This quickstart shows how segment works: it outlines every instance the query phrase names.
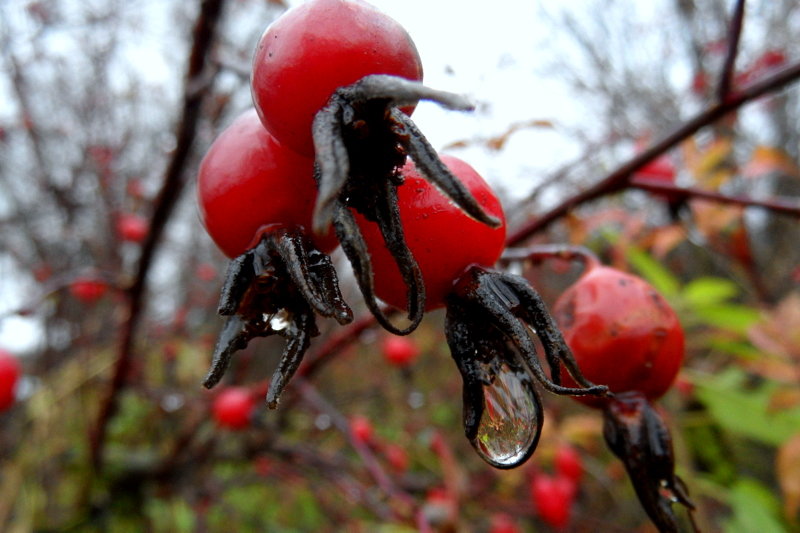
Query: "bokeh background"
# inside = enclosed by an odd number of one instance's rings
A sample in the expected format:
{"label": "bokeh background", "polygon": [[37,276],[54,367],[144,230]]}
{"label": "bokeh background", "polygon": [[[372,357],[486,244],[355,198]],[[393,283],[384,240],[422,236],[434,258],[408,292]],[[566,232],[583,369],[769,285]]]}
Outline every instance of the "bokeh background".
{"label": "bokeh background", "polygon": [[[0,416],[0,531],[418,531],[548,531],[557,529],[542,516],[531,480],[552,473],[559,449],[576,450],[583,466],[577,493],[567,500],[565,531],[652,531],[620,464],[603,446],[600,415],[566,398],[545,395],[547,420],[539,451],[523,468],[495,472],[474,455],[461,430],[460,379],[443,340],[441,312],[432,312],[411,339],[421,355],[402,369],[386,361],[382,345],[386,334],[368,324],[356,332],[323,320],[314,349],[327,357],[305,378],[291,384],[280,410],[270,412],[259,402],[246,429],[233,431],[215,424],[210,407],[219,393],[200,387],[221,322],[214,312],[227,261],[204,233],[196,212],[193,182],[200,158],[218,133],[251,104],[248,80],[252,49],[269,22],[295,2],[240,0],[225,1],[200,81],[185,82],[201,2],[88,0],[6,0],[0,6],[0,346],[24,365],[14,405]],[[660,406],[673,432],[680,474],[690,486],[702,531],[800,531],[800,317],[797,197],[800,193],[800,92],[790,83],[704,127],[638,173],[640,178],[744,200],[737,203],[659,196],[633,187],[601,197],[529,236],[528,242],[587,245],[608,263],[646,278],[667,297],[680,315],[689,339],[685,369]],[[475,113],[454,113],[423,102],[413,117],[435,147],[468,160],[498,191],[514,231],[567,200],[712,104],[727,50],[733,1],[709,0],[522,2],[522,0],[372,2],[406,27],[420,50],[428,86],[468,94],[478,103]],[[800,60],[800,6],[790,0],[748,2],[733,80],[734,91],[765,79]],[[235,384],[261,394],[283,342],[272,338],[255,340],[236,360],[220,390]],[[519,269],[550,303],[580,274],[580,266],[554,261]],[[196,104],[190,147],[175,169],[188,102]],[[134,299],[142,303],[124,369],[119,364]],[[345,298],[361,313],[363,305],[338,251]],[[175,204],[157,214],[171,172]],[[350,430],[367,420],[369,437]],[[103,418],[111,389],[116,409]],[[141,277],[144,248],[153,262]],[[96,438],[100,419],[106,430],[100,447]]]}

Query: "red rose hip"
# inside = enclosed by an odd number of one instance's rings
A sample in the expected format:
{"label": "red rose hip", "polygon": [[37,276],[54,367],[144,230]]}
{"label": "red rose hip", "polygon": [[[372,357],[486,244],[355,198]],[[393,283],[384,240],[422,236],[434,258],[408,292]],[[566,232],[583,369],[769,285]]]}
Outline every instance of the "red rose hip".
{"label": "red rose hip", "polygon": [[[684,334],[676,313],[656,290],[641,278],[609,267],[596,266],[590,268],[578,281],[561,295],[554,307],[554,316],[562,330],[564,337],[585,377],[597,384],[607,385],[612,392],[639,391],[652,400],[664,395],[675,379],[684,356]],[[596,398],[580,397],[578,399],[590,405],[601,406],[605,402]],[[572,383],[570,376],[564,376],[566,385]]]}
{"label": "red rose hip", "polygon": [[314,153],[311,132],[311,126],[315,115],[326,103],[336,89],[353,83],[365,76],[375,74],[387,74],[417,81],[422,80],[422,66],[417,50],[408,34],[397,22],[361,0],[310,0],[288,11],[268,27],[258,44],[253,61],[251,84],[254,103],[264,124],[277,139],[307,156]]}

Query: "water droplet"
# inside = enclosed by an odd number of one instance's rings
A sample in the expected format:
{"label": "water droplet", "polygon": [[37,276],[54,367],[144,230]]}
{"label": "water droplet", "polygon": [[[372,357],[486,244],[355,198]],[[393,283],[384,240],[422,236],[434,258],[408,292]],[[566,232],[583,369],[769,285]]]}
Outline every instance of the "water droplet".
{"label": "water droplet", "polygon": [[326,414],[321,414],[316,417],[314,424],[317,429],[323,431],[328,429],[332,426],[332,421],[330,416]]}
{"label": "water droplet", "polygon": [[501,468],[511,468],[525,461],[536,446],[541,429],[542,417],[541,405],[530,376],[513,370],[504,363],[497,368],[493,383],[484,386],[484,408],[476,437],[472,443],[479,455],[491,465]]}
{"label": "water droplet", "polygon": [[422,392],[418,391],[413,391],[409,393],[407,401],[409,406],[413,409],[419,409],[425,405],[425,396]]}
{"label": "water droplet", "polygon": [[286,329],[289,325],[289,313],[284,309],[282,309],[276,313],[269,318],[269,324],[271,329],[275,331],[280,331]]}
{"label": "water droplet", "polygon": [[164,411],[169,412],[174,412],[181,408],[185,405],[185,400],[183,395],[178,393],[169,393],[164,396],[161,401],[161,406]]}

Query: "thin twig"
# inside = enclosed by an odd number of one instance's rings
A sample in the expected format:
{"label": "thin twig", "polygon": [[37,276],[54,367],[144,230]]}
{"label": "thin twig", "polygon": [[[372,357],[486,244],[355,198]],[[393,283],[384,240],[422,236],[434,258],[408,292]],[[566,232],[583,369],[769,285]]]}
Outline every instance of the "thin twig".
{"label": "thin twig", "polygon": [[682,187],[655,181],[638,179],[630,183],[630,187],[647,191],[652,193],[667,194],[678,199],[688,199],[692,198],[745,207],[754,207],[766,209],[776,213],[800,217],[800,201],[788,201],[780,198],[764,199],[756,199],[751,197],[736,195],[727,195],[714,191],[691,187]]}
{"label": "thin twig", "polygon": [[606,195],[612,194],[630,186],[632,174],[656,158],[662,155],[703,128],[712,124],[727,114],[747,103],[796,81],[800,76],[800,62],[796,62],[765,78],[729,95],[725,101],[716,103],[687,121],[673,132],[654,144],[646,150],[636,155],[587,189],[567,199],[543,215],[525,224],[510,234],[506,242],[509,246],[518,245],[529,237],[565,216],[577,207]]}
{"label": "thin twig", "polygon": [[745,12],[745,0],[737,0],[729,28],[726,56],[720,76],[717,92],[718,101],[723,102],[728,98],[732,87],[736,61]]}
{"label": "thin twig", "polygon": [[[91,463],[96,472],[101,469],[107,426],[117,409],[117,397],[124,384],[131,363],[134,337],[143,307],[147,277],[165,226],[174,209],[176,202],[185,183],[185,169],[196,133],[203,103],[209,92],[210,79],[207,68],[207,58],[215,42],[217,26],[225,0],[203,0],[194,29],[192,48],[188,63],[182,117],[177,132],[177,145],[165,173],[164,181],[156,202],[148,236],[144,244],[134,280],[127,292],[127,319],[123,325],[111,383],[101,403],[97,420],[90,434],[90,451]],[[204,91],[197,87],[202,80]]]}
{"label": "thin twig", "polygon": [[[390,501],[400,503],[411,509],[414,505],[414,499],[407,493],[397,486],[381,465],[374,453],[367,445],[352,434],[348,421],[343,414],[333,407],[316,389],[309,381],[299,378],[296,382],[303,399],[317,411],[328,416],[336,428],[344,434],[377,485],[386,495]],[[387,516],[383,518],[399,518],[397,517]],[[392,515],[397,511],[392,510]]]}

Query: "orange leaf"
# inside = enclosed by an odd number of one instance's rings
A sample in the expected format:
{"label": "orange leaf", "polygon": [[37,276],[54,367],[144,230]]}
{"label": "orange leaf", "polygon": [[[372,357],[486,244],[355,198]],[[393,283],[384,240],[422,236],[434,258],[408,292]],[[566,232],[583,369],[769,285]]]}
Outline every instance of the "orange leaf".
{"label": "orange leaf", "polygon": [[676,224],[658,228],[655,230],[652,236],[651,249],[653,253],[656,257],[663,258],[678,245],[686,239],[686,232],[682,226]]}
{"label": "orange leaf", "polygon": [[800,168],[794,160],[782,149],[764,146],[757,146],[753,151],[751,159],[744,167],[742,171],[742,175],[749,178],[756,178],[774,172],[779,172],[786,175],[796,177],[800,177]]}
{"label": "orange leaf", "polygon": [[738,206],[731,206],[700,200],[691,200],[690,205],[697,227],[709,239],[716,237],[725,230],[729,230],[734,224],[738,223],[742,215],[742,208]]}
{"label": "orange leaf", "polygon": [[798,512],[800,512],[800,432],[781,446],[778,452],[776,463],[776,472],[781,489],[783,494],[784,506],[786,517],[793,520],[798,518]]}

